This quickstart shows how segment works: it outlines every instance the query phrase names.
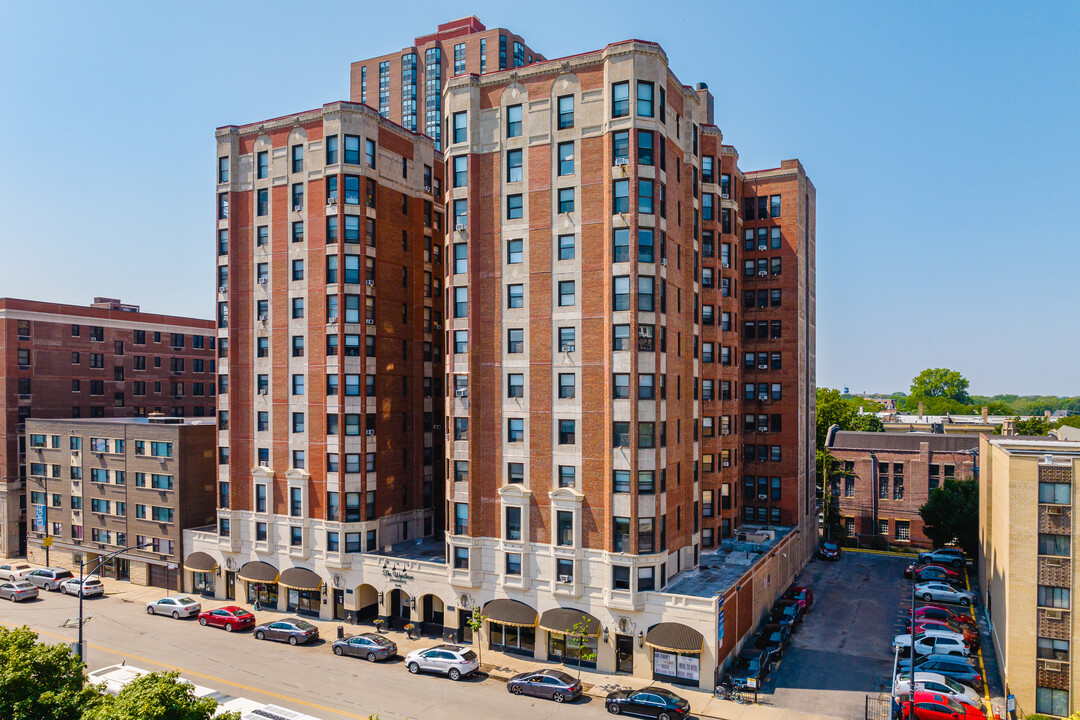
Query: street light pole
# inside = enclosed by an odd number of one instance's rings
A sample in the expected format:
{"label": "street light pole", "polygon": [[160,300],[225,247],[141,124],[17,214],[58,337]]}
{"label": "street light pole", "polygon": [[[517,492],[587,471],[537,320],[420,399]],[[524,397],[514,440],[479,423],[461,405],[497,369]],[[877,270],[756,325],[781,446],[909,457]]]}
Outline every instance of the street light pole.
{"label": "street light pole", "polygon": [[[81,555],[79,562],[80,568],[80,582],[78,595],[79,601],[78,636],[77,650],[79,659],[85,661],[84,653],[83,620],[84,616],[83,609],[84,586],[85,580],[85,562]],[[100,569],[101,565],[110,558],[120,555],[130,550],[135,550],[151,546],[152,541],[132,546],[125,547],[102,556],[98,559],[96,569]]]}

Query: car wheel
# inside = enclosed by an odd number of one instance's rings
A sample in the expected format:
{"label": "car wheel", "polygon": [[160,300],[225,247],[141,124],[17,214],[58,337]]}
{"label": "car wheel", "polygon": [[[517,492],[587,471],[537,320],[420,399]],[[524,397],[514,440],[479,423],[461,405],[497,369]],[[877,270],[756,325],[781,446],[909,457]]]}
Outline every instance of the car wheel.
{"label": "car wheel", "polygon": [[966,607],[970,605],[971,604],[971,600],[970,599],[966,597],[962,597],[959,601],[961,605]]}
{"label": "car wheel", "polygon": [[297,640],[296,636],[291,635],[288,640],[289,644],[293,646],[297,645]]}
{"label": "car wheel", "polygon": [[621,710],[620,706],[616,704],[608,704],[606,707],[607,711],[611,714],[617,715],[620,714]]}
{"label": "car wheel", "polygon": [[231,633],[233,630],[233,625],[230,623],[226,623],[224,626],[225,631]]}
{"label": "car wheel", "polygon": [[334,647],[333,645],[333,650],[334,654],[338,656],[342,656],[344,654],[344,650],[342,646],[336,645]]}
{"label": "car wheel", "polygon": [[207,619],[203,617],[199,617],[198,621],[201,626],[206,626],[207,624]]}
{"label": "car wheel", "polygon": [[552,700],[557,703],[563,703],[565,698],[562,693],[557,692],[552,695]]}
{"label": "car wheel", "polygon": [[366,657],[366,660],[372,663],[373,663],[377,661],[377,657],[375,653],[371,652],[369,652]]}
{"label": "car wheel", "polygon": [[255,633],[255,639],[259,640],[263,640],[265,636],[263,632],[259,631]]}
{"label": "car wheel", "polygon": [[408,671],[412,674],[416,674],[419,672],[419,668],[418,663],[412,662],[407,665]]}
{"label": "car wheel", "polygon": [[670,716],[667,712],[662,712],[657,716],[657,720],[671,720]]}
{"label": "car wheel", "polygon": [[179,619],[180,615],[179,616],[179,612],[174,610],[171,615],[173,619]]}
{"label": "car wheel", "polygon": [[514,685],[510,687],[510,691],[512,694],[520,696],[523,692],[522,687],[518,685]]}
{"label": "car wheel", "polygon": [[448,673],[448,677],[453,681],[457,681],[460,679],[461,675],[460,671],[456,668],[451,668]]}
{"label": "car wheel", "polygon": [[148,615],[154,615],[155,613],[153,606],[147,606],[146,611]]}
{"label": "car wheel", "polygon": [[923,596],[923,600],[927,602],[931,601],[933,599],[931,594],[926,592]]}
{"label": "car wheel", "polygon": [[955,568],[960,568],[961,566],[961,561],[959,560],[953,560],[951,564]]}

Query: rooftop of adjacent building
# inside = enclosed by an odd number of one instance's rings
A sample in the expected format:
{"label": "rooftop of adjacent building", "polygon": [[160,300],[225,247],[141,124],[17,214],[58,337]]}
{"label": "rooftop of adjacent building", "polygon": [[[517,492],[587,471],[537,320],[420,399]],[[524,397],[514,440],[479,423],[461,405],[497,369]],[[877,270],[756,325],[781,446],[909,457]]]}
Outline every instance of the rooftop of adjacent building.
{"label": "rooftop of adjacent building", "polygon": [[146,417],[112,417],[90,418],[27,418],[27,422],[54,424],[69,426],[104,424],[117,425],[154,425],[177,426],[196,426],[215,425],[217,421],[214,417],[198,418],[176,417],[152,414]]}
{"label": "rooftop of adjacent building", "polygon": [[970,452],[978,447],[979,440],[977,435],[946,435],[938,433],[922,432],[895,433],[850,431],[837,431],[830,435],[827,445],[830,449],[846,450],[919,451],[922,443],[927,443],[931,452]]}
{"label": "rooftop of adjacent building", "polygon": [[0,312],[49,314],[53,315],[82,316],[87,318],[116,319],[132,322],[142,322],[191,325],[212,330],[216,327],[214,320],[143,312],[138,305],[124,303],[117,298],[95,297],[93,302],[87,306],[5,297],[0,297]]}
{"label": "rooftop of adjacent building", "polygon": [[446,564],[445,541],[432,537],[427,537],[404,541],[393,545],[385,546],[381,549],[369,554],[381,556],[388,558],[384,568],[390,570],[394,564],[391,560],[414,560],[442,564]]}
{"label": "rooftop of adjacent building", "polygon": [[[928,424],[933,423],[983,425],[1000,425],[1009,420],[1014,420],[1017,416],[1013,415],[990,415],[984,416],[976,414],[972,415],[922,415],[911,413],[904,414],[887,411],[875,413],[884,423],[893,424]],[[1044,418],[1046,415],[1037,415],[1033,416],[1019,416],[1023,420],[1035,418]],[[1050,417],[1056,417],[1052,413]]]}
{"label": "rooftop of adjacent building", "polygon": [[664,588],[664,593],[697,597],[711,597],[724,594],[763,557],[777,546],[794,528],[773,526],[767,527],[744,524],[739,529],[735,538],[724,539],[718,549],[700,554],[699,566],[680,575]]}
{"label": "rooftop of adjacent building", "polygon": [[1042,455],[1046,464],[1052,464],[1054,456],[1064,456],[1070,458],[1080,456],[1080,438],[1064,440],[1048,436],[985,436],[989,444],[1002,450],[1011,455]]}

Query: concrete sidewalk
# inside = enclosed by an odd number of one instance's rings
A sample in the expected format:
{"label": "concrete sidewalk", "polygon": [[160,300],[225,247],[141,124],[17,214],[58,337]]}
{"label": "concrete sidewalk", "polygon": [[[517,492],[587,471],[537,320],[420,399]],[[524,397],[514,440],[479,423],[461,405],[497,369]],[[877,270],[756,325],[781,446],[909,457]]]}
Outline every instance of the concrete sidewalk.
{"label": "concrete sidewalk", "polygon": [[[834,717],[823,714],[810,714],[761,704],[742,705],[729,701],[716,699],[709,691],[634,677],[594,672],[583,668],[580,677],[587,694],[602,700],[613,690],[639,688],[650,684],[667,688],[690,701],[693,716],[726,720],[810,720]],[[481,671],[494,680],[505,681],[519,673],[557,667],[575,676],[579,673],[575,667],[553,662],[542,661],[474,647],[482,661]],[[107,597],[125,603],[134,604],[133,611],[144,612],[145,603],[172,593],[161,588],[134,585],[128,582],[103,578]],[[414,650],[430,647],[442,643],[441,638],[432,636],[408,637],[402,630],[386,630],[383,634],[396,643],[401,657]],[[329,621],[305,618],[319,628],[320,636],[329,643],[336,639],[338,626],[342,627],[345,635],[375,631],[371,623],[352,625],[339,621]],[[192,594],[193,598],[201,603],[204,610],[230,605],[245,605],[245,603],[207,598]],[[255,613],[258,622],[265,622],[273,616],[283,616],[288,614],[279,611],[262,609]]]}

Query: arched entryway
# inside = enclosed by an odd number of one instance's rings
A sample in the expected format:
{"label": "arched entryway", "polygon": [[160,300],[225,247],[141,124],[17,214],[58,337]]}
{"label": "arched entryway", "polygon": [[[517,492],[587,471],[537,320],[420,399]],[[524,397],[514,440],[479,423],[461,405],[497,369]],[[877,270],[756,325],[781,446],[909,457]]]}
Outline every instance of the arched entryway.
{"label": "arched entryway", "polygon": [[363,584],[356,587],[354,591],[355,595],[356,618],[357,622],[374,620],[379,614],[379,594],[377,590],[374,586],[367,584]]}
{"label": "arched entryway", "polygon": [[387,613],[389,617],[391,627],[400,628],[412,620],[413,615],[411,605],[413,601],[405,591],[399,588],[394,588],[390,593],[389,603]]}
{"label": "arched entryway", "polygon": [[418,619],[421,623],[421,633],[427,635],[442,636],[444,627],[444,615],[445,605],[440,598],[432,594],[428,594],[421,597],[418,602]]}

